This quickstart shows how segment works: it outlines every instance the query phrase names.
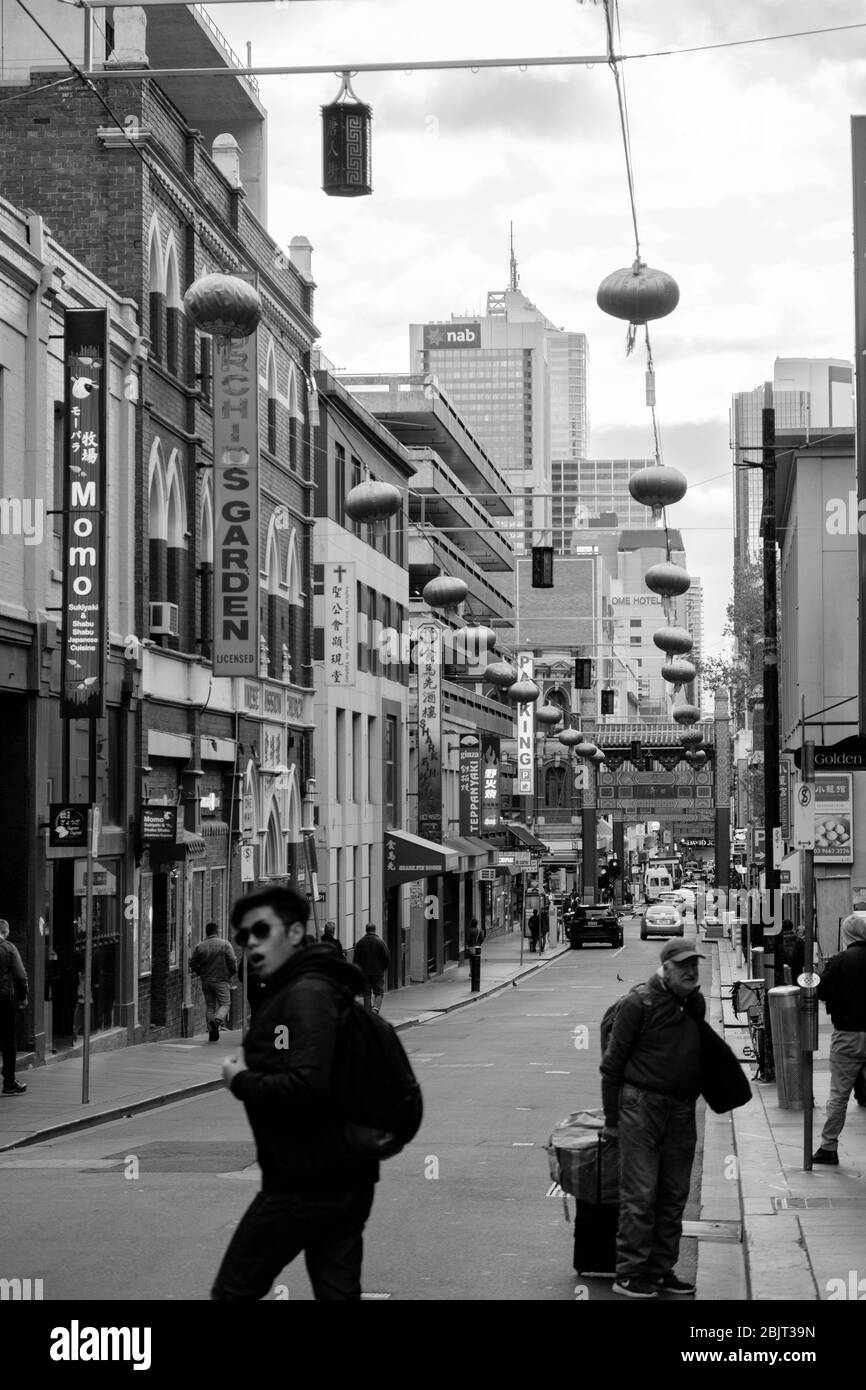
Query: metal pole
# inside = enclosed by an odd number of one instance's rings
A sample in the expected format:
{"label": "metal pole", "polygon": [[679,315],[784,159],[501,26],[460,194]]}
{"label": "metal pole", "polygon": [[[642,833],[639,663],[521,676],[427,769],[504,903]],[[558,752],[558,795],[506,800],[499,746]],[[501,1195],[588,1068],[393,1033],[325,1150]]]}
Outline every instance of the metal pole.
{"label": "metal pole", "polygon": [[[776,555],[776,478],[775,415],[772,383],[765,383],[762,416],[762,456],[764,618],[763,682],[764,758],[765,883],[775,909],[776,898],[779,888],[779,874],[772,855],[773,832],[780,824],[779,761],[779,708]],[[773,938],[776,983],[781,984],[781,963],[778,948],[779,936]],[[763,926],[758,923],[758,944],[763,944]]]}
{"label": "metal pole", "polygon": [[526,886],[525,869],[521,869],[522,898],[521,911],[520,952],[519,962],[521,969],[523,964],[524,946],[524,941],[526,922]]}
{"label": "metal pole", "polygon": [[578,66],[606,66],[610,60],[607,55],[574,55],[572,56],[443,60],[358,63],[332,62],[326,65],[281,66],[246,65],[223,68],[168,68],[149,70],[118,68],[99,69],[85,68],[85,75],[92,80],[107,80],[115,77],[141,80],[145,78],[229,76],[233,77],[260,76],[332,75],[350,71],[352,75],[364,72],[403,72],[447,70],[474,70],[484,68],[514,68]]}
{"label": "metal pole", "polygon": [[[804,1168],[807,1172],[812,1170],[813,1119],[814,1106],[813,1087],[813,1049],[817,1040],[812,1036],[817,1000],[813,987],[809,991],[809,1012],[802,1019],[802,1038],[801,1067],[803,1106],[803,1138]],[[814,915],[814,849],[805,849],[803,853],[803,900],[805,933],[804,950],[804,973],[811,978],[814,968],[815,924]],[[803,782],[815,784],[815,746],[813,740],[800,743],[803,749]]]}
{"label": "metal pole", "polygon": [[[98,812],[92,803],[88,811],[87,834],[87,853],[85,862],[86,884],[85,909],[85,940],[83,1034],[82,1104],[89,1104],[89,1082],[92,972],[92,918],[93,910],[94,834],[98,832]],[[92,739],[93,723],[91,719],[90,724]]]}

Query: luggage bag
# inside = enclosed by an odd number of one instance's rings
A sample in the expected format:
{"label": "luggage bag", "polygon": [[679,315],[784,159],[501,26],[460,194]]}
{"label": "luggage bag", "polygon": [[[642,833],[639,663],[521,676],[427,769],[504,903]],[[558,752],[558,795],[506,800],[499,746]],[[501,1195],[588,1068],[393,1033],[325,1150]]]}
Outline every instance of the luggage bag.
{"label": "luggage bag", "polygon": [[610,1277],[615,1275],[616,1236],[618,1224],[618,1151],[615,1144],[602,1138],[604,1117],[601,1109],[574,1113],[559,1123],[551,1135],[548,1150],[551,1175],[564,1191],[576,1199],[573,1267],[577,1274]]}
{"label": "luggage bag", "polygon": [[573,1266],[576,1274],[611,1277],[615,1276],[616,1254],[616,1240],[619,1212],[619,1205],[606,1205],[578,1202],[575,1216]]}

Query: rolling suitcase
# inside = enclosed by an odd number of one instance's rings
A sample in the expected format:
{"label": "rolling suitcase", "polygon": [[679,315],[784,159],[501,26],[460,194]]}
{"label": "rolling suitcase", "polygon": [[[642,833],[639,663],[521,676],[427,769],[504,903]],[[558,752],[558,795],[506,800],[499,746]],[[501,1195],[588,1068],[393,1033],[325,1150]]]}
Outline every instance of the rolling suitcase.
{"label": "rolling suitcase", "polygon": [[573,1268],[577,1274],[613,1276],[615,1272],[615,1251],[618,1220],[618,1152],[615,1144],[602,1139],[604,1119],[601,1109],[574,1113],[558,1124],[551,1135],[548,1148],[551,1175],[565,1193],[574,1196],[576,1203]]}

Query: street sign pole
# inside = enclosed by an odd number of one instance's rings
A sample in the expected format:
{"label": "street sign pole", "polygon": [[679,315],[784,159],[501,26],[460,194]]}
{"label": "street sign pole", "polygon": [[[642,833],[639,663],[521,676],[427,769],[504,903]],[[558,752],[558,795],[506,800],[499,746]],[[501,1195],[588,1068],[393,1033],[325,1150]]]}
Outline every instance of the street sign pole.
{"label": "street sign pole", "polygon": [[[807,846],[803,852],[803,902],[805,931],[804,954],[804,975],[797,981],[801,988],[800,1002],[801,1042],[801,1083],[803,1099],[803,1141],[804,1171],[812,1171],[813,1122],[814,1108],[813,1085],[813,1054],[817,1046],[817,978],[814,974],[815,923],[814,916],[814,833],[811,848]],[[815,758],[815,746],[812,740],[803,744],[803,782],[813,790]],[[807,976],[810,984],[804,986],[802,982]]]}
{"label": "street sign pole", "polygon": [[82,1104],[89,1104],[89,1082],[91,1015],[93,920],[93,886],[94,862],[98,849],[99,836],[101,828],[101,812],[99,807],[92,805],[88,809],[87,850],[85,863],[86,881],[85,906],[85,951],[84,970]]}
{"label": "street sign pole", "polygon": [[521,907],[520,955],[519,965],[522,968],[523,963],[525,930],[526,924],[526,871],[524,867],[521,871],[522,898]]}

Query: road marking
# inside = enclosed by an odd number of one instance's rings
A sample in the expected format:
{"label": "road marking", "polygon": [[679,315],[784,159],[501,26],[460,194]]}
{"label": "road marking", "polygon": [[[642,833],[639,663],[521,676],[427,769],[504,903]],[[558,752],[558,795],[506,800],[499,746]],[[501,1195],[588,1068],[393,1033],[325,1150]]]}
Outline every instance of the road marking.
{"label": "road marking", "polygon": [[495,1063],[479,1063],[473,1062],[471,1063],[437,1063],[433,1064],[434,1068],[447,1069],[453,1069],[457,1068],[461,1069],[468,1068],[491,1068],[495,1066]]}
{"label": "road marking", "polygon": [[523,1016],[525,1017],[557,1018],[567,1017],[570,1016],[568,1012],[546,1012],[542,1013],[528,1013]]}
{"label": "road marking", "polygon": [[362,1293],[361,1298],[363,1300],[388,1300],[393,1296],[389,1293]]}
{"label": "road marking", "polygon": [[124,1159],[102,1159],[82,1157],[75,1158],[34,1158],[30,1159],[0,1158],[0,1169],[53,1169],[57,1170],[86,1168],[91,1169],[104,1169],[119,1168],[123,1165]]}
{"label": "road marking", "polygon": [[548,1070],[543,1074],[554,1075],[569,1075],[572,1073],[570,1071],[562,1070]]}
{"label": "road marking", "polygon": [[531,1112],[532,1107],[516,1107],[516,1110],[519,1111]]}
{"label": "road marking", "polygon": [[534,1142],[517,1141],[512,1143],[512,1147],[535,1147]]}

